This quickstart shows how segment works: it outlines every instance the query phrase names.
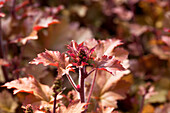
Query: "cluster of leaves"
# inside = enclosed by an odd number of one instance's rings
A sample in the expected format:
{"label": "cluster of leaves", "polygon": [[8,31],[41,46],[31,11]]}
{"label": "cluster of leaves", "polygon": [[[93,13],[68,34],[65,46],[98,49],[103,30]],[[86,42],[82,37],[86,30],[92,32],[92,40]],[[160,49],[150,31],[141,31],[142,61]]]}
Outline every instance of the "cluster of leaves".
{"label": "cluster of leaves", "polygon": [[[0,112],[5,113],[23,112],[30,113],[52,113],[55,105],[55,112],[68,113],[79,113],[85,110],[85,112],[110,113],[118,112],[123,113],[127,112],[134,113],[168,113],[170,110],[170,49],[170,25],[169,20],[170,0],[78,0],[69,1],[65,0],[27,0],[23,1],[11,0],[0,0],[0,64],[2,68],[0,70],[0,82],[2,86],[0,89]],[[81,103],[78,95],[81,85],[77,82],[80,76],[78,69],[85,66],[85,96],[88,103]],[[75,81],[73,88],[65,76]],[[12,90],[7,91],[5,87]],[[89,101],[89,93],[91,98]],[[14,95],[12,97],[12,91]]]}

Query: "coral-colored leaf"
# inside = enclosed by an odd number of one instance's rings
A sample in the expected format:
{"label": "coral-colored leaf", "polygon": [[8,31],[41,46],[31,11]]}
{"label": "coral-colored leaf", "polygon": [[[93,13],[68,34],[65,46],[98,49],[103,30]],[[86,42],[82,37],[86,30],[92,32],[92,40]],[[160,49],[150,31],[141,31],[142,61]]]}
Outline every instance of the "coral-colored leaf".
{"label": "coral-colored leaf", "polygon": [[127,60],[128,56],[128,51],[124,50],[126,49],[121,48],[117,48],[113,50],[113,54],[115,57],[115,59],[122,61]]}
{"label": "coral-colored leaf", "polygon": [[114,75],[116,74],[116,71],[121,71],[125,70],[124,66],[122,65],[124,60],[126,60],[128,55],[128,52],[122,48],[115,48],[123,44],[120,40],[114,39],[102,40],[96,41],[95,39],[91,39],[89,40],[88,40],[84,42],[86,46],[90,49],[94,48],[94,53],[92,55],[97,57],[93,60],[95,61],[95,66],[100,70],[104,70],[109,72]]}
{"label": "coral-colored leaf", "polygon": [[123,44],[121,41],[122,40],[118,40],[113,38],[113,39],[102,40],[96,41],[95,39],[91,39],[87,40],[84,42],[86,46],[90,49],[94,48],[95,47],[94,53],[96,54],[93,56],[97,56],[97,58],[101,58],[103,55],[112,56],[113,56],[113,50],[117,47]]}
{"label": "coral-colored leaf", "polygon": [[81,103],[78,101],[76,101],[74,102],[70,104],[69,104],[68,108],[61,112],[64,113],[80,113],[85,110],[83,107],[88,104],[86,103]]}
{"label": "coral-colored leaf", "polygon": [[34,40],[38,39],[37,32],[38,31],[33,30],[35,31],[31,31],[33,32],[28,36],[24,38],[21,38],[11,41],[11,43],[18,43],[19,42],[23,44],[24,45],[30,40]]}
{"label": "coral-colored leaf", "polygon": [[34,58],[33,61],[30,62],[30,64],[34,64],[38,65],[39,64],[43,64],[45,66],[49,65],[56,66],[58,69],[58,74],[61,75],[62,75],[69,72],[71,69],[72,71],[71,64],[69,64],[69,58],[66,54],[62,53],[62,54],[58,51],[52,51],[46,50],[45,52],[38,54],[37,58]]}
{"label": "coral-colored leaf", "polygon": [[125,69],[121,64],[121,62],[113,58],[111,58],[111,59],[106,56],[106,58],[104,57],[101,58],[103,59],[100,59],[96,62],[97,66],[97,68],[101,70],[101,69],[109,72],[114,75],[116,74],[116,71],[124,71]]}
{"label": "coral-colored leaf", "polygon": [[[96,105],[97,103],[100,107],[101,108],[106,107],[111,107],[116,108],[117,106],[117,100],[120,100],[125,99],[127,91],[128,91],[130,84],[129,82],[122,79],[122,78],[124,75],[124,71],[122,71],[116,72],[116,76],[112,76],[108,73],[107,72],[98,70],[96,80],[93,91],[92,98],[93,99],[95,99],[95,103]],[[92,78],[90,75],[86,80],[87,83],[90,83]],[[94,101],[90,101],[93,102],[94,102]]]}
{"label": "coral-colored leaf", "polygon": [[61,53],[58,51],[53,51],[45,50],[45,52],[38,54],[38,57],[34,59],[32,59],[34,60],[28,63],[33,64],[39,65],[37,64],[43,64],[45,66],[49,65],[58,66],[58,62],[60,61]]}
{"label": "coral-colored leaf", "polygon": [[47,18],[42,18],[38,24],[34,27],[34,30],[38,30],[36,31],[43,29],[41,28],[46,28],[50,25],[52,24],[56,24],[60,22],[56,19],[51,18],[53,17],[49,17]]}
{"label": "coral-colored leaf", "polygon": [[100,97],[101,101],[101,104],[105,106],[110,107],[116,106],[117,102],[115,101],[118,100],[124,99],[124,96],[121,95],[117,93],[110,91],[109,91],[105,93]]}
{"label": "coral-colored leaf", "polygon": [[21,92],[31,93],[32,94],[43,100],[49,101],[50,97],[51,89],[50,90],[49,86],[45,85],[42,84],[37,81],[34,77],[30,75],[29,77],[22,78],[8,82],[3,85],[3,87],[7,87],[8,89],[15,88],[14,92],[13,93],[15,94]]}

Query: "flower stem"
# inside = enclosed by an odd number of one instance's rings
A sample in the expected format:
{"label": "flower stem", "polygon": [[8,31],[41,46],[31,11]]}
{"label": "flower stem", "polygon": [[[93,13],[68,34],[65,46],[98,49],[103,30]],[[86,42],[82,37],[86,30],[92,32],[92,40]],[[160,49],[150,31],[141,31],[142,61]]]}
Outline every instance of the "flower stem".
{"label": "flower stem", "polygon": [[75,90],[78,91],[78,90],[75,83],[72,78],[69,74],[66,74],[67,77],[69,81]]}
{"label": "flower stem", "polygon": [[57,112],[56,111],[56,101],[58,93],[55,93],[54,98],[53,109],[53,113]]}
{"label": "flower stem", "polygon": [[[94,86],[95,81],[97,73],[97,68],[95,71],[94,77],[92,81],[91,88],[90,86],[90,91],[88,96],[87,103],[89,103],[91,98],[92,93]],[[88,105],[87,106],[88,108]]]}
{"label": "flower stem", "polygon": [[85,94],[84,89],[85,85],[84,81],[85,83],[85,79],[83,75],[84,75],[84,68],[86,67],[81,68],[80,66],[79,69],[79,80],[80,90],[79,91],[81,103],[84,103],[85,101]]}
{"label": "flower stem", "polygon": [[95,72],[95,68],[93,69],[88,73],[86,74],[85,78],[87,78],[94,70]]}

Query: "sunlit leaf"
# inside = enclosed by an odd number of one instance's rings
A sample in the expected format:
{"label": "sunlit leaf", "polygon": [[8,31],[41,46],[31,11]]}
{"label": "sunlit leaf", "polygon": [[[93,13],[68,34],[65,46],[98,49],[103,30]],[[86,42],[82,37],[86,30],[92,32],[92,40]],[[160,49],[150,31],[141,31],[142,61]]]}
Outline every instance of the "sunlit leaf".
{"label": "sunlit leaf", "polygon": [[[121,100],[126,98],[126,94],[129,89],[131,83],[129,82],[131,81],[126,81],[121,78],[124,76],[123,72],[117,72],[115,76],[113,76],[110,74],[104,71],[98,71],[97,73],[96,82],[94,86],[92,97],[92,99],[97,101],[98,102],[94,104],[99,104],[101,108],[104,107],[111,107],[116,108],[117,106],[117,100]],[[90,83],[91,79],[90,75],[85,82]]]}
{"label": "sunlit leaf", "polygon": [[24,38],[19,38],[12,41],[10,42],[13,43],[19,43],[19,42],[23,44],[24,45],[30,40],[34,40],[38,39],[37,32],[38,31],[32,31],[32,33],[28,36]]}
{"label": "sunlit leaf", "polygon": [[37,55],[37,58],[33,59],[34,60],[30,62],[30,64],[34,64],[38,65],[39,64],[43,64],[44,66],[53,65],[51,66],[56,66],[58,69],[58,74],[61,75],[62,75],[69,72],[69,70],[71,70],[70,66],[71,66],[69,63],[69,58],[66,54],[62,53],[62,54],[58,51],[52,51],[46,50],[46,51]]}
{"label": "sunlit leaf", "polygon": [[37,81],[34,77],[30,75],[29,77],[21,78],[14,80],[10,82],[5,83],[3,86],[3,87],[7,87],[9,89],[13,88],[15,89],[13,93],[14,94],[18,94],[16,93],[23,92],[30,93],[34,95],[43,100],[49,101],[50,99],[50,95],[52,92],[52,90],[48,87],[50,86],[44,85],[42,84]]}
{"label": "sunlit leaf", "polygon": [[56,19],[51,18],[53,17],[49,17],[47,18],[42,18],[39,23],[35,26],[34,25],[34,30],[38,30],[36,31],[43,29],[41,28],[46,28],[50,25],[52,24],[56,24],[60,22]]}
{"label": "sunlit leaf", "polygon": [[70,104],[69,104],[68,108],[62,111],[62,113],[80,113],[86,109],[82,107],[86,106],[84,105],[87,105],[87,103],[81,103],[78,101],[76,101],[74,102]]}
{"label": "sunlit leaf", "polygon": [[101,60],[100,58],[97,62],[96,61],[97,67],[99,70],[104,70],[109,72],[114,75],[116,74],[116,71],[124,71],[125,69],[121,64],[121,62],[117,60],[116,60],[113,58],[109,59],[111,58],[107,58],[107,56],[103,56]]}

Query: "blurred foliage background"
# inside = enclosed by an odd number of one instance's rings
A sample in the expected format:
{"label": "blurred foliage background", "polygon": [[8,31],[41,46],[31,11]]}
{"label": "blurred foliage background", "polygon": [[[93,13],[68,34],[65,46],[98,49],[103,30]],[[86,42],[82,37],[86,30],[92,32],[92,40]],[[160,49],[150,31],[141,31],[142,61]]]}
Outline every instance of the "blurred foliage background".
{"label": "blurred foliage background", "polygon": [[[12,66],[8,68],[9,81],[10,80],[26,76],[26,74],[31,74],[36,76],[34,77],[42,83],[52,86],[54,78],[57,74],[56,68],[52,67],[31,66],[27,63],[30,61],[46,48],[50,50],[58,50],[63,52],[67,49],[66,46],[71,40],[75,40],[79,43],[87,39],[92,38],[103,40],[111,38],[116,38],[122,40],[124,43],[123,47],[129,52],[129,61],[131,73],[125,76],[131,84],[130,88],[127,94],[127,98],[123,100],[118,100],[118,107],[116,110],[123,113],[136,113],[139,111],[143,93],[141,92],[154,93],[148,89],[152,86],[156,93],[145,100],[142,113],[170,113],[170,31],[169,33],[170,25],[170,0],[29,0],[30,3],[19,9],[19,7],[25,2],[21,0],[8,0],[0,10],[7,15],[3,18],[1,18],[1,27],[3,40],[5,53],[7,59]],[[51,16],[60,21],[60,23],[48,26],[48,28],[43,29],[38,32],[38,40],[28,40],[28,42],[24,44],[20,42],[19,38],[28,36],[33,31],[33,27],[39,20]],[[9,95],[10,100],[9,107],[4,109],[3,105],[4,105],[3,101],[0,101],[0,110],[6,113],[10,113],[15,111],[17,99]],[[0,80],[2,86],[6,82],[1,69]],[[71,87],[68,82],[65,82],[64,86],[71,89]],[[4,98],[4,92],[0,94],[0,98]],[[19,113],[19,106],[15,112]],[[15,8],[16,12],[13,12],[13,8]],[[1,92],[5,88],[0,88]]]}

